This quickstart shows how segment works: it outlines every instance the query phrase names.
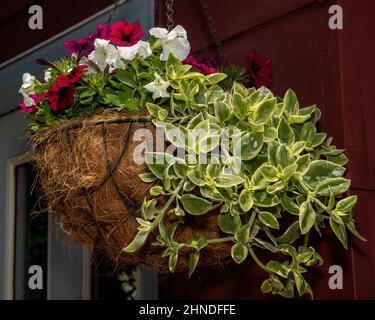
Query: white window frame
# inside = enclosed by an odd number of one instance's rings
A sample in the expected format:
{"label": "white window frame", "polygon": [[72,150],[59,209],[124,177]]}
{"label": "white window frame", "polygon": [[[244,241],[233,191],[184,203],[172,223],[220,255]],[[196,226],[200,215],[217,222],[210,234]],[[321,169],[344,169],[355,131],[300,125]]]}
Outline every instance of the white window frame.
{"label": "white window frame", "polygon": [[6,179],[6,200],[5,223],[8,227],[6,229],[5,244],[5,268],[4,268],[6,277],[4,284],[4,299],[10,300],[14,298],[14,278],[15,256],[15,236],[16,198],[16,170],[17,166],[24,165],[30,161],[28,157],[23,154],[11,158],[7,160]]}
{"label": "white window frame", "polygon": [[[18,166],[25,165],[30,162],[30,154],[22,154],[11,158],[7,162],[7,174],[6,183],[7,187],[5,220],[8,227],[5,239],[5,246],[6,250],[5,259],[5,274],[7,275],[5,285],[5,299],[10,300],[14,299],[15,255],[15,245],[16,225],[15,221],[16,217],[16,200],[17,181],[16,170]],[[91,263],[89,250],[87,248],[83,248],[82,257],[82,300],[89,300],[91,297]],[[51,291],[51,283],[52,279],[50,265],[51,267],[51,244],[53,240],[55,229],[53,226],[55,222],[53,217],[49,216],[48,219],[48,238],[47,261],[47,270],[42,270],[47,273],[47,299],[51,299],[50,293]]]}

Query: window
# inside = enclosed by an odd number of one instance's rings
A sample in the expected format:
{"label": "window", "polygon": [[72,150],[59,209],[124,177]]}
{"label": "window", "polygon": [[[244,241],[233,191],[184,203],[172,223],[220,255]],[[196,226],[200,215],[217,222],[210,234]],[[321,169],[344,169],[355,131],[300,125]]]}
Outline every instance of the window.
{"label": "window", "polygon": [[[47,298],[47,287],[46,278],[47,262],[48,240],[48,218],[46,213],[38,213],[38,200],[35,193],[31,192],[35,177],[35,172],[30,164],[24,164],[16,167],[15,174],[16,185],[15,228],[14,261],[14,298],[20,300],[42,300]],[[42,267],[42,289],[31,289],[29,285],[29,280],[35,271],[29,275],[29,268],[34,265]]]}
{"label": "window", "polygon": [[[73,299],[114,300],[157,299],[158,278],[156,273],[145,268],[131,268],[115,269],[113,265],[97,253],[92,264],[87,250],[82,249],[79,244],[71,242],[61,230],[52,217],[42,210],[43,204],[38,200],[39,186],[36,180],[36,173],[32,165],[17,158],[16,163],[12,165],[14,185],[14,237],[12,245],[13,249],[13,275],[12,298],[19,300]],[[32,266],[40,266],[42,271],[42,289],[30,288],[29,281],[35,271],[30,274],[28,269]]]}
{"label": "window", "polygon": [[91,299],[96,300],[133,300],[137,298],[136,283],[136,268],[128,268],[117,270],[102,257],[98,254],[94,260],[95,260],[92,266],[91,293]]}

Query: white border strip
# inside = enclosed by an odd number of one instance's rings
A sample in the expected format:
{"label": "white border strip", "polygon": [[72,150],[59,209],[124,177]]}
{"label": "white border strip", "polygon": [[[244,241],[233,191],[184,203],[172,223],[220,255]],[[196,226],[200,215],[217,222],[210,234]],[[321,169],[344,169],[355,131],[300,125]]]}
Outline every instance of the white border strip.
{"label": "white border strip", "polygon": [[5,245],[4,282],[5,286],[4,291],[4,298],[11,301],[14,297],[14,273],[15,241],[14,243],[15,235],[15,226],[16,204],[16,167],[30,162],[29,155],[22,154],[11,158],[7,160],[6,175],[6,195],[5,224],[7,227],[5,230],[6,233],[5,238]]}

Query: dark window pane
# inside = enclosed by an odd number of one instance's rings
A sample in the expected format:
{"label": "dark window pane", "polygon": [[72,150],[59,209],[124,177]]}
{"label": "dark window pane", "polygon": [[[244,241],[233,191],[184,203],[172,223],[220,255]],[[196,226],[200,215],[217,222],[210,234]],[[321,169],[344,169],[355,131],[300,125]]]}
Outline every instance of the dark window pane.
{"label": "dark window pane", "polygon": [[[48,218],[46,213],[41,213],[35,214],[38,210],[37,185],[33,186],[35,178],[35,172],[30,164],[27,164],[16,167],[16,215],[15,250],[15,267],[14,278],[15,298],[22,300],[42,300],[47,298],[47,265],[48,235]],[[29,268],[34,265],[40,266],[43,271],[43,289],[31,289],[28,283],[30,278],[33,274],[28,274]]]}
{"label": "dark window pane", "polygon": [[114,270],[112,266],[103,259],[97,256],[93,265],[91,293],[92,299],[97,300],[134,300],[136,293],[136,268],[128,268],[120,270]]}

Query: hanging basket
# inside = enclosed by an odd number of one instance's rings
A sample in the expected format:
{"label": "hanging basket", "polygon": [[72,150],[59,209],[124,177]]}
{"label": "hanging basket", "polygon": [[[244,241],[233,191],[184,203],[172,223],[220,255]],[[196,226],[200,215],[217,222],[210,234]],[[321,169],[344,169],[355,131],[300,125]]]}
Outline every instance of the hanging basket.
{"label": "hanging basket", "polygon": [[[97,32],[83,39],[65,41],[71,55],[53,63],[39,58],[37,62],[47,67],[43,82],[26,72],[23,76],[21,110],[27,113],[30,120],[29,130],[33,144],[34,162],[39,174],[42,201],[70,238],[109,258],[117,266],[146,265],[161,273],[186,272],[191,276],[196,269],[226,264],[230,262],[242,263],[249,257],[270,277],[262,283],[261,291],[292,298],[295,293],[312,295],[312,290],[302,274],[311,266],[322,263],[322,258],[312,245],[316,240],[309,235],[317,233],[328,224],[346,249],[348,242],[347,230],[364,240],[355,228],[354,210],[357,196],[346,196],[351,181],[344,176],[348,159],[316,125],[322,113],[315,105],[302,107],[293,90],[288,90],[282,99],[262,85],[269,85],[270,59],[260,62],[262,83],[255,81],[256,88],[251,86],[244,70],[238,67],[226,68],[227,73],[221,73],[189,56],[190,48],[185,28],[177,26],[171,31],[161,28],[151,28],[149,41],[139,40],[143,32],[138,24],[122,21],[109,26],[98,26]],[[126,43],[117,37],[119,29],[125,32],[132,30],[134,44]],[[144,154],[146,162],[139,164],[137,155],[147,144],[153,150]],[[258,64],[260,58],[254,51],[249,57]],[[147,134],[138,136],[139,129],[148,129]],[[158,137],[159,129],[163,132],[163,138]],[[272,259],[264,262],[271,253]]]}
{"label": "hanging basket", "polygon": [[[43,197],[48,206],[48,211],[56,217],[62,228],[72,239],[106,256],[117,266],[146,265],[161,273],[168,273],[168,258],[161,258],[161,249],[151,245],[156,237],[152,235],[142,249],[132,254],[127,253],[122,250],[134,239],[139,225],[135,219],[140,216],[140,207],[153,184],[141,182],[138,175],[148,171],[147,164],[139,165],[133,160],[133,151],[141,142],[132,140],[136,129],[147,128],[155,135],[155,128],[146,113],[128,115],[113,113],[108,115],[95,115],[83,119],[66,121],[42,131],[33,137],[34,162],[39,174]],[[202,216],[190,216],[184,220],[184,227],[175,238],[183,242],[197,235],[203,235],[209,238],[217,238],[221,236],[217,223],[218,211]],[[229,243],[218,243],[204,249],[199,265],[200,268],[225,264],[231,260]],[[182,250],[176,268],[177,272],[188,271],[188,253]],[[171,215],[167,223],[176,222],[177,217]]]}

